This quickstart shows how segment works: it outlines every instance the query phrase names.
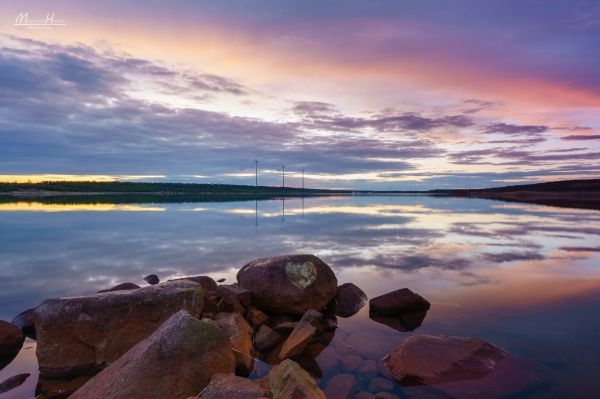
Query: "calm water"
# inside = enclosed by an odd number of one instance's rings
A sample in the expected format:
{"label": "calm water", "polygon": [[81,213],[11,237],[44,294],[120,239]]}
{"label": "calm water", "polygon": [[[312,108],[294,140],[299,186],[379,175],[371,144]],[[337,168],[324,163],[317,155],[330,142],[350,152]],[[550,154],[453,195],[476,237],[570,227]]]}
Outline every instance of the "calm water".
{"label": "calm water", "polygon": [[[371,297],[406,286],[433,302],[421,327],[407,334],[370,320],[366,308],[351,319],[340,319],[340,326],[330,347],[316,359],[324,372],[320,384],[325,387],[330,377],[343,371],[335,356],[349,345],[364,358],[378,359],[409,334],[446,334],[483,338],[530,362],[541,374],[542,382],[535,388],[514,398],[600,398],[600,211],[557,208],[483,200],[398,196],[390,197],[341,197],[217,203],[64,206],[20,203],[0,205],[0,318],[9,320],[23,309],[34,306],[49,297],[88,293],[126,281],[141,283],[142,276],[154,272],[164,279],[201,273],[234,282],[237,269],[253,258],[289,253],[314,253],[333,267],[340,283],[354,282]],[[35,369],[35,342],[28,341],[18,358],[0,373],[0,381],[23,370]],[[396,387],[395,394],[404,398],[452,398],[444,392]],[[2,397],[13,398],[32,398],[36,377],[31,377],[27,384]],[[368,381],[356,374],[360,387],[368,389]]]}

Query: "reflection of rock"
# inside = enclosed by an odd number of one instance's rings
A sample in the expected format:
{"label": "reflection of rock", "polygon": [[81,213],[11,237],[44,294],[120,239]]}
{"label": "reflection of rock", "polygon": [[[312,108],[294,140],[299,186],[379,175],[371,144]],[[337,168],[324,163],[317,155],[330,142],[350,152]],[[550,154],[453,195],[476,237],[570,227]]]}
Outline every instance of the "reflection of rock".
{"label": "reflection of rock", "polygon": [[493,371],[498,361],[506,357],[507,353],[494,345],[478,339],[462,337],[444,337],[422,335],[409,337],[394,349],[385,359],[385,363],[392,376],[402,385],[436,384],[445,382],[480,378]]}
{"label": "reflection of rock", "polygon": [[0,319],[0,369],[4,368],[7,365],[16,357],[22,346],[24,341],[24,337],[22,331],[15,325]]}
{"label": "reflection of rock", "polygon": [[252,328],[240,314],[236,313],[218,313],[215,318],[216,323],[225,330],[231,342],[231,346],[235,353],[236,363],[236,370],[241,374],[247,375],[251,373],[254,365],[254,350],[252,338]]}
{"label": "reflection of rock", "polygon": [[254,260],[246,265],[237,273],[237,279],[240,285],[252,292],[254,305],[263,310],[279,313],[304,314],[309,309],[321,310],[333,299],[337,291],[337,280],[331,268],[320,259],[312,255],[288,255]]}
{"label": "reflection of rock", "polygon": [[285,360],[270,371],[267,378],[269,386],[273,399],[326,399],[325,394],[317,387],[313,378],[296,363],[290,360]]}
{"label": "reflection of rock", "polygon": [[350,317],[357,313],[367,302],[368,298],[364,292],[357,286],[351,283],[346,283],[338,286],[338,292],[332,303],[332,309],[336,315],[345,318]]}
{"label": "reflection of rock", "polygon": [[143,280],[147,282],[147,283],[151,285],[155,285],[159,283],[160,281],[159,277],[158,276],[154,274],[150,274],[150,275],[145,276]]}
{"label": "reflection of rock", "polygon": [[34,309],[27,309],[18,315],[14,317],[11,323],[20,328],[22,332],[25,336],[30,338],[35,339],[35,332],[34,317],[35,313]]}
{"label": "reflection of rock", "polygon": [[0,383],[0,394],[7,392],[23,384],[25,381],[30,375],[29,373],[22,373],[24,374],[19,374],[12,377],[7,378],[7,379]]}
{"label": "reflection of rock", "polygon": [[126,282],[117,285],[111,288],[98,291],[98,293],[102,293],[109,292],[125,290],[131,290],[140,288],[141,287],[136,284],[128,282]]}
{"label": "reflection of rock", "polygon": [[72,395],[71,399],[87,399],[176,398],[185,398],[199,393],[208,385],[212,375],[219,373],[234,373],[235,358],[228,338],[222,329],[212,321],[201,321],[184,311],[180,311],[169,318],[150,336],[137,344],[120,358],[90,380]]}
{"label": "reflection of rock", "polygon": [[209,384],[203,392],[200,398],[205,399],[257,399],[266,397],[266,390],[257,383],[246,378],[240,377],[233,375],[219,373],[212,376]]}
{"label": "reflection of rock", "polygon": [[369,302],[370,306],[370,310],[384,316],[388,316],[393,315],[411,312],[422,311],[427,311],[430,307],[430,303],[422,297],[407,288],[403,288],[371,299]]}
{"label": "reflection of rock", "polygon": [[427,311],[421,311],[411,312],[389,316],[384,316],[370,310],[369,315],[371,319],[377,322],[388,326],[399,331],[404,332],[412,331],[421,326],[422,323],[426,316]]}
{"label": "reflection of rock", "polygon": [[313,309],[306,311],[290,335],[283,344],[278,356],[281,360],[289,358],[299,354],[303,352],[309,342],[315,335],[317,331],[317,326],[322,318],[322,314]]}
{"label": "reflection of rock", "polygon": [[151,334],[162,322],[181,309],[187,309],[193,316],[201,316],[203,305],[203,291],[197,283],[189,281],[176,281],[129,291],[119,291],[82,297],[71,297],[47,300],[35,309],[35,322],[38,340],[37,355],[42,377],[61,378],[95,373],[117,359],[134,345]]}

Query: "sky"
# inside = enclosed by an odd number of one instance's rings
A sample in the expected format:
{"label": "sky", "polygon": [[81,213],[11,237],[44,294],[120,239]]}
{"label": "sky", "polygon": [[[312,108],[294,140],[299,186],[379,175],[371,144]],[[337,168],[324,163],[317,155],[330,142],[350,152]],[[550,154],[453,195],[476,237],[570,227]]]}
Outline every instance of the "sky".
{"label": "sky", "polygon": [[[304,172],[306,187],[374,189],[414,189],[482,187],[566,179],[599,177],[600,159],[600,0],[505,0],[235,1],[57,1],[5,0],[0,3],[0,181],[77,180],[134,180],[254,184],[255,158],[259,169],[259,184],[279,185],[284,164],[287,185],[300,186]],[[53,16],[60,26],[14,26],[20,13],[32,20]]]}

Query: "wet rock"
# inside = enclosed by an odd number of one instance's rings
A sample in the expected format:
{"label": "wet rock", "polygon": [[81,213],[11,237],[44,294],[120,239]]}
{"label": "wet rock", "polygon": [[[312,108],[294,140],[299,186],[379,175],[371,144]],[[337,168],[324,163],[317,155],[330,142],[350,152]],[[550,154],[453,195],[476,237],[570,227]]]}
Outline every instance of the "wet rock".
{"label": "wet rock", "polygon": [[129,291],[118,291],[79,297],[70,297],[45,300],[35,311],[35,323],[37,335],[37,354],[41,376],[48,378],[68,378],[85,374],[94,374],[116,360],[138,342],[152,334],[165,320],[181,309],[185,309],[195,316],[201,316],[203,305],[203,290],[197,283],[189,281],[179,281],[160,284]]}
{"label": "wet rock", "polygon": [[91,379],[69,398],[74,399],[123,399],[142,398],[146,399],[183,398],[199,394],[209,383],[211,376],[218,373],[233,374],[235,367],[235,359],[230,342],[224,331],[213,321],[199,320],[183,310],[170,317],[150,336],[137,344],[120,358]]}
{"label": "wet rock", "polygon": [[[346,338],[345,343],[355,352],[366,358],[381,359],[398,341],[390,335],[377,330],[368,329],[355,331]],[[338,351],[342,348],[342,343],[340,343]]]}
{"label": "wet rock", "polygon": [[18,315],[14,317],[11,323],[20,328],[22,332],[25,336],[30,338],[35,339],[36,333],[35,335],[34,314],[34,309],[27,309]]}
{"label": "wet rock", "polygon": [[87,375],[69,379],[55,379],[39,378],[36,387],[35,398],[50,399],[62,399],[67,398],[88,381],[92,377]]}
{"label": "wet rock", "polygon": [[331,304],[332,309],[337,316],[345,318],[351,317],[359,311],[367,303],[368,299],[367,295],[358,287],[351,283],[346,283],[339,286],[337,294]]}
{"label": "wet rock", "polygon": [[336,350],[332,347],[328,347],[323,349],[318,358],[319,363],[326,372],[334,369],[337,367],[339,360],[339,356]]}
{"label": "wet rock", "polygon": [[388,316],[393,315],[411,312],[426,311],[430,308],[430,303],[422,297],[407,288],[403,288],[371,299],[369,302],[370,306],[370,310],[384,316]]}
{"label": "wet rock", "polygon": [[279,359],[281,360],[289,358],[299,354],[304,350],[309,342],[314,336],[317,331],[317,325],[322,318],[322,314],[312,309],[306,311],[290,335],[283,344],[283,345],[279,353]]}
{"label": "wet rock", "polygon": [[252,293],[247,289],[240,286],[240,285],[236,283],[229,285],[223,285],[217,286],[216,295],[226,300],[227,303],[231,303],[235,298],[245,307],[249,307],[252,303]]}
{"label": "wet rock", "polygon": [[211,379],[209,384],[203,392],[200,398],[205,399],[256,399],[266,397],[266,390],[257,383],[246,378],[225,374],[214,374]]}
{"label": "wet rock", "polygon": [[0,320],[0,369],[4,368],[7,365],[14,359],[22,347],[24,340],[24,336],[20,328],[4,320]]}
{"label": "wet rock", "polygon": [[363,358],[361,356],[353,354],[347,354],[349,355],[345,355],[340,358],[340,362],[344,371],[348,372],[352,372],[356,370],[363,362]]}
{"label": "wet rock", "polygon": [[377,377],[372,379],[369,385],[369,390],[372,392],[390,391],[394,389],[394,384],[393,382],[389,380],[384,378]]}
{"label": "wet rock", "polygon": [[216,291],[217,287],[217,283],[211,278],[209,276],[205,276],[201,275],[202,276],[198,276],[186,277],[177,279],[169,280],[170,281],[190,280],[198,283],[204,288],[205,292],[211,292]]}
{"label": "wet rock", "polygon": [[268,374],[268,383],[273,399],[326,399],[325,394],[317,386],[314,379],[296,363],[288,359],[275,366]]}
{"label": "wet rock", "polygon": [[160,280],[158,276],[154,274],[150,274],[150,275],[145,276],[143,280],[147,282],[148,284],[153,285],[159,284]]}
{"label": "wet rock", "polygon": [[236,370],[242,374],[247,375],[252,371],[254,364],[254,349],[252,337],[253,330],[243,317],[237,313],[218,313],[215,318],[216,323],[225,330],[229,338],[235,354],[236,362]]}
{"label": "wet rock", "polygon": [[255,328],[257,328],[269,320],[269,316],[265,314],[265,313],[256,308],[252,307],[251,306],[248,310],[247,314],[247,318],[251,325]]}
{"label": "wet rock", "polygon": [[356,387],[356,378],[351,374],[337,374],[330,379],[324,391],[326,395],[327,399],[345,399],[350,397]]}
{"label": "wet rock", "polygon": [[422,335],[409,337],[394,349],[385,359],[385,364],[390,373],[400,384],[405,386],[427,384],[437,384],[445,382],[480,378],[493,371],[498,361],[506,357],[507,353],[503,350],[485,341],[473,338]]}
{"label": "wet rock", "polygon": [[23,384],[25,381],[30,375],[29,373],[22,373],[24,374],[19,374],[12,377],[10,377],[6,379],[2,382],[0,384],[0,394],[7,392]]}
{"label": "wet rock", "polygon": [[241,286],[251,291],[253,295],[253,303],[260,309],[279,313],[302,314],[310,309],[322,310],[333,298],[337,292],[337,280],[331,268],[320,259],[312,255],[288,255],[282,256],[258,259],[247,264],[237,273],[237,280]]}
{"label": "wet rock", "polygon": [[384,316],[370,310],[369,317],[376,322],[386,325],[398,331],[405,332],[413,331],[417,328],[421,326],[427,314],[427,311],[421,311],[402,313],[390,316]]}
{"label": "wet rock", "polygon": [[266,325],[262,325],[258,330],[255,335],[255,343],[256,349],[262,352],[273,348],[283,341],[286,338]]}
{"label": "wet rock", "polygon": [[98,293],[102,293],[109,292],[125,290],[131,290],[140,288],[141,287],[136,284],[128,282],[126,282],[117,285],[111,288],[98,291]]}

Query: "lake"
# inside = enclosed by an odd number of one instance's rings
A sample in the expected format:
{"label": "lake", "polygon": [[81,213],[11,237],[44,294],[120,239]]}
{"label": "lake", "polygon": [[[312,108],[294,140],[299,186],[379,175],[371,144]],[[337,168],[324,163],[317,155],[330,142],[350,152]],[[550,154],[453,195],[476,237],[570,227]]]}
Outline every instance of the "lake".
{"label": "lake", "polygon": [[[316,359],[322,375],[319,383],[325,388],[331,376],[344,372],[344,366],[331,353],[343,353],[342,346],[349,345],[364,359],[379,359],[405,338],[413,334],[452,335],[482,338],[525,360],[540,376],[538,383],[510,398],[599,398],[600,390],[600,212],[477,199],[418,196],[355,196],[253,201],[192,203],[54,205],[24,202],[0,203],[0,319],[11,320],[16,314],[51,297],[90,293],[127,281],[142,284],[142,277],[153,272],[162,279],[204,274],[233,284],[237,270],[251,259],[289,253],[313,253],[332,266],[340,283],[354,282],[371,297],[407,286],[433,303],[421,326],[410,332],[402,332],[370,319],[367,307],[351,318],[341,319],[330,348]],[[28,340],[16,360],[0,373],[0,381],[26,369],[33,374],[24,385],[2,396],[13,399],[35,397],[35,342]],[[402,398],[455,398],[443,390],[416,387],[404,388],[395,385],[393,393]],[[369,390],[369,382],[354,370],[358,390]]]}

